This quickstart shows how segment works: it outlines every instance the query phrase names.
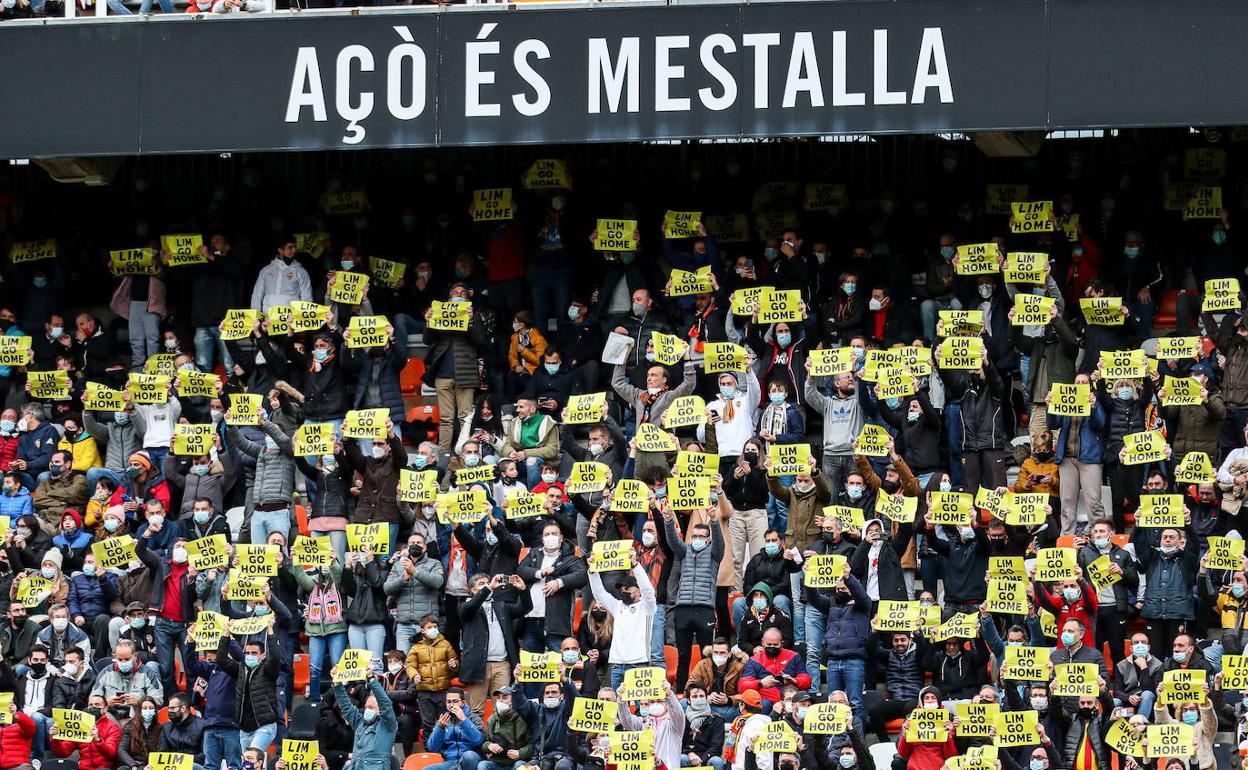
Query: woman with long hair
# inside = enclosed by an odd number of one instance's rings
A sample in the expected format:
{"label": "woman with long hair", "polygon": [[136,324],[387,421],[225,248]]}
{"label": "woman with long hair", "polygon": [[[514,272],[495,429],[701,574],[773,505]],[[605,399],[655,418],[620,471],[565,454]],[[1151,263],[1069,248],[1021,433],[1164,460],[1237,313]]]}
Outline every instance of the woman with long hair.
{"label": "woman with long hair", "polygon": [[158,705],[152,696],[143,696],[139,701],[135,716],[128,721],[124,727],[118,749],[118,770],[142,770],[149,765],[149,755],[156,750],[159,743],[162,727],[157,717]]}
{"label": "woman with long hair", "polygon": [[594,601],[589,605],[588,610],[580,625],[578,637],[581,646],[597,669],[601,681],[608,681],[607,674],[609,670],[608,655],[614,632],[614,618],[600,602]]}

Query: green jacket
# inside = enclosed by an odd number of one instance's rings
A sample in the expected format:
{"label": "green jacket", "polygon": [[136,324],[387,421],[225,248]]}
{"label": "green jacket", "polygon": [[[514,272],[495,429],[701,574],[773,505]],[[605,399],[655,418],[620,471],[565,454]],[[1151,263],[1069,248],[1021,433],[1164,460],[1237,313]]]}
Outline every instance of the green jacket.
{"label": "green jacket", "polygon": [[[490,754],[484,750],[484,744],[497,743],[505,750],[516,749],[521,760],[528,760],[533,754],[532,739],[528,723],[513,708],[501,714],[496,711],[491,716],[486,727],[482,744],[482,753],[487,760],[499,760],[503,756]],[[524,697],[519,692],[512,697]]]}
{"label": "green jacket", "polygon": [[[309,595],[308,606],[304,613],[304,629],[309,636],[326,636],[347,631],[347,622],[345,618],[347,604],[346,597],[341,588],[342,566],[335,561],[330,568],[330,581],[323,584],[323,591],[328,591],[332,588],[337,590],[339,596],[336,608],[324,602],[313,606],[311,595],[318,582],[301,567],[290,566],[289,571],[301,590]],[[324,620],[326,613],[336,614],[338,622],[328,622]]]}

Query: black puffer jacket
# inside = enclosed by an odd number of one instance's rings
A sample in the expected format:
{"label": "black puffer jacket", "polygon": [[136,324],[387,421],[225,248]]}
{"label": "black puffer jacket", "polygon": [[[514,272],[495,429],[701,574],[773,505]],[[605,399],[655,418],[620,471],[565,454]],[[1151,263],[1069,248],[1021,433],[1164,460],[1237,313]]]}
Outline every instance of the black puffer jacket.
{"label": "black puffer jacket", "polygon": [[1145,431],[1145,410],[1152,399],[1153,391],[1151,380],[1145,378],[1143,386],[1136,398],[1124,400],[1118,398],[1109,392],[1105,380],[1101,380],[1097,383],[1096,394],[1098,401],[1108,414],[1106,430],[1106,461],[1117,462],[1119,451],[1123,448],[1125,435]]}
{"label": "black puffer jacket", "polygon": [[1002,380],[995,366],[990,361],[983,369],[983,378],[976,376],[974,372],[959,371],[941,372],[942,376],[947,384],[961,380],[962,390],[961,402],[962,450],[970,452],[992,449],[1004,449],[1009,439],[1004,427],[1001,407],[1005,392]]}
{"label": "black puffer jacket", "polygon": [[257,726],[276,723],[280,715],[276,681],[281,671],[283,657],[280,651],[281,647],[270,630],[267,647],[269,653],[261,665],[254,669],[248,668],[230,654],[231,637],[227,634],[222,637],[216,653],[216,666],[236,680],[236,697],[235,718],[237,725],[245,724],[244,710],[249,704]]}
{"label": "black puffer jacket", "polygon": [[347,569],[343,571],[341,588],[343,592],[352,598],[344,618],[351,624],[360,625],[384,623],[386,612],[386,598],[382,587],[389,572],[377,557],[364,566],[363,570]]}
{"label": "black puffer jacket", "polygon": [[293,365],[305,372],[301,391],[304,396],[304,411],[306,420],[316,422],[340,419],[346,414],[349,402],[344,366],[351,366],[351,362],[344,358],[344,350],[341,336],[331,332],[335,349],[333,358],[321,364],[319,371],[311,371],[311,359],[290,347],[289,354]]}

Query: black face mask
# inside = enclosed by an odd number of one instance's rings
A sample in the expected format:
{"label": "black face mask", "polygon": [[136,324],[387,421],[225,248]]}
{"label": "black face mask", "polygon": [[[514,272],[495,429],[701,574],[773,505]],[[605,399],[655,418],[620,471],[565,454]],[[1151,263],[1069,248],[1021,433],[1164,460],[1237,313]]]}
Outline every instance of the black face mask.
{"label": "black face mask", "polygon": [[1079,708],[1078,713],[1080,717],[1086,719],[1090,719],[1094,718],[1097,714],[1097,709],[1093,708]]}
{"label": "black face mask", "polygon": [[4,319],[0,319],[0,330],[7,332],[14,324],[14,322],[10,320]]}
{"label": "black face mask", "polygon": [[757,452],[748,451],[743,453],[742,458],[747,462],[753,464],[757,463],[759,456]]}
{"label": "black face mask", "polygon": [[288,257],[283,255],[279,257],[285,264],[289,265],[294,261],[294,257]]}
{"label": "black face mask", "polygon": [[37,677],[41,677],[45,675],[47,668],[47,663],[31,663],[30,668],[31,672]]}
{"label": "black face mask", "polygon": [[11,623],[13,627],[17,628],[22,626],[26,621],[26,615],[22,614],[22,615],[11,616]]}
{"label": "black face mask", "polygon": [[834,596],[834,600],[836,604],[847,604],[850,600],[850,596],[846,593],[841,591],[837,591]]}
{"label": "black face mask", "polygon": [[766,656],[773,659],[778,657],[780,653],[781,649],[780,647],[764,646],[764,652]]}
{"label": "black face mask", "polygon": [[900,481],[881,481],[881,488],[886,492],[890,494],[897,492],[900,488]]}
{"label": "black face mask", "polygon": [[602,621],[606,619],[608,613],[604,610],[591,610],[591,616],[594,620],[598,621]]}
{"label": "black face mask", "polygon": [[834,542],[836,537],[835,533],[827,531],[822,531],[820,534],[821,539],[825,542]]}
{"label": "black face mask", "polygon": [[1033,456],[1039,463],[1047,463],[1051,461],[1054,455],[1052,452],[1046,451],[1041,452],[1033,452]]}
{"label": "black face mask", "polygon": [[99,707],[89,707],[85,711],[98,719],[101,715],[102,711]]}

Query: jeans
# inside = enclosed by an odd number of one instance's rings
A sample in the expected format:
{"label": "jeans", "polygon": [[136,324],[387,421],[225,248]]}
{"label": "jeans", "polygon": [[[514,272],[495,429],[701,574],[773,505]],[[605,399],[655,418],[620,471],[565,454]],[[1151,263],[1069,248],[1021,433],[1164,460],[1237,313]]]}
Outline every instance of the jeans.
{"label": "jeans", "polygon": [[225,345],[220,339],[220,329],[215,326],[196,327],[194,338],[196,365],[204,371],[213,371],[217,351],[220,355],[220,359],[227,374],[231,376],[234,364]]}
{"label": "jeans", "polygon": [[459,770],[509,770],[524,765],[523,761],[515,761],[505,760],[498,762],[482,759],[482,754],[475,751],[466,751],[461,756],[458,766]]}
{"label": "jeans", "polygon": [[864,716],[862,703],[865,677],[865,661],[861,658],[845,658],[825,661],[828,687],[828,691],[843,690],[849,699],[855,720],[861,721]]}
{"label": "jeans", "polygon": [[563,319],[570,301],[573,276],[569,271],[549,270],[539,270],[532,287],[533,309],[537,329],[546,335],[550,318]]}
{"label": "jeans", "polygon": [[944,410],[946,437],[950,458],[950,482],[954,487],[963,486],[962,452],[961,451],[962,431],[960,411],[960,403],[946,403]]}
{"label": "jeans", "polygon": [[826,475],[825,479],[834,497],[842,490],[849,474],[858,472],[856,466],[853,455],[829,454],[823,454],[822,470]]}
{"label": "jeans", "polygon": [[561,637],[549,636],[545,632],[545,618],[525,618],[524,622],[521,648],[530,652],[559,651],[563,640]]}
{"label": "jeans", "polygon": [[267,537],[274,532],[279,532],[285,536],[289,533],[291,526],[291,508],[269,511],[252,510],[250,534],[252,544],[263,544],[267,542]]}
{"label": "jeans", "polygon": [[542,482],[541,476],[541,472],[543,461],[537,457],[527,456],[524,461],[524,471],[526,475],[526,484],[530,490]]}
{"label": "jeans", "polygon": [[[160,326],[160,315],[147,311],[148,301],[131,301],[129,305],[129,338],[132,355],[131,368],[141,368],[150,356],[159,352]],[[143,14],[150,10],[151,0],[143,0]],[[169,8],[166,12],[172,13],[171,0],[162,0],[162,5],[169,3]]]}
{"label": "jeans", "polygon": [[[739,597],[732,602],[732,613],[734,628],[740,628],[748,608],[747,599],[743,597]],[[775,595],[773,602],[775,607],[779,609],[792,619],[792,602],[789,596],[781,595]]]}
{"label": "jeans", "polygon": [[49,746],[48,728],[53,725],[53,719],[41,713],[37,712],[31,715],[36,727],[35,735],[31,745],[31,760],[42,758],[45,748]]}
{"label": "jeans", "polygon": [[170,694],[176,691],[176,680],[174,668],[174,651],[181,646],[188,624],[184,622],[168,620],[162,617],[156,617],[154,627],[155,637],[157,645],[157,659],[161,672],[161,678],[165,693]]}
{"label": "jeans", "polygon": [[[804,643],[806,639],[804,622],[806,605],[802,598],[802,572],[790,573],[790,593],[792,604],[792,609],[790,616],[794,626],[795,642]],[[819,638],[818,643],[823,643]]]}
{"label": "jeans", "polygon": [[823,660],[823,643],[826,627],[826,618],[822,612],[812,604],[806,604],[804,621],[806,645],[806,670],[811,679],[810,691],[817,694],[821,688],[821,667]]}
{"label": "jeans", "polygon": [[612,689],[618,690],[622,683],[626,672],[632,669],[643,668],[648,665],[644,663],[637,663],[633,664],[611,664],[610,679]]}
{"label": "jeans", "polygon": [[395,623],[396,648],[405,654],[411,647],[413,641],[421,636],[421,631],[418,623]]}
{"label": "jeans", "polygon": [[350,624],[348,628],[348,636],[350,647],[356,649],[368,649],[372,654],[374,663],[378,663],[384,658],[386,630],[384,625],[380,623],[362,625]]}
{"label": "jeans", "polygon": [[87,470],[86,477],[87,488],[90,494],[94,494],[96,486],[100,478],[110,478],[116,483],[120,484],[124,477],[121,473],[101,467],[94,467]]}
{"label": "jeans", "polygon": [[[664,649],[666,625],[666,612],[668,607],[664,604],[659,604],[656,609],[652,624],[652,635],[650,649],[650,664],[657,667],[666,668]],[[618,684],[613,686],[618,688]]]}
{"label": "jeans", "polygon": [[329,656],[330,669],[334,666],[341,657],[347,645],[348,633],[339,632],[321,636],[309,635],[309,675],[308,698],[310,702],[314,703],[318,701],[321,693],[320,684],[320,678],[326,652]]}
{"label": "jeans", "polygon": [[1147,690],[1140,693],[1141,700],[1136,712],[1150,719],[1151,719],[1152,712],[1157,696],[1155,691]]}
{"label": "jeans", "polygon": [[326,531],[313,529],[309,531],[313,537],[329,536],[331,543],[331,547],[340,563],[345,561],[345,555],[347,547],[347,539],[346,532],[342,530]]}
{"label": "jeans", "polygon": [[203,745],[205,766],[214,770],[219,770],[223,758],[228,770],[238,770],[241,766],[241,750],[240,733],[236,728],[212,726],[204,728],[203,737]]}
{"label": "jeans", "polygon": [[953,297],[948,304],[931,299],[924,300],[921,304],[920,313],[923,333],[923,337],[930,342],[936,336],[936,327],[939,317],[939,310],[962,309],[960,301]]}
{"label": "jeans", "polygon": [[277,733],[277,722],[259,726],[254,732],[239,731],[240,743],[245,748],[257,748],[264,754],[276,739]]}
{"label": "jeans", "polygon": [[[717,756],[703,757],[703,764],[710,767],[714,770],[725,770],[725,768],[730,767],[729,763],[721,757]],[[695,767],[689,759],[687,754],[681,754],[681,768]]]}

